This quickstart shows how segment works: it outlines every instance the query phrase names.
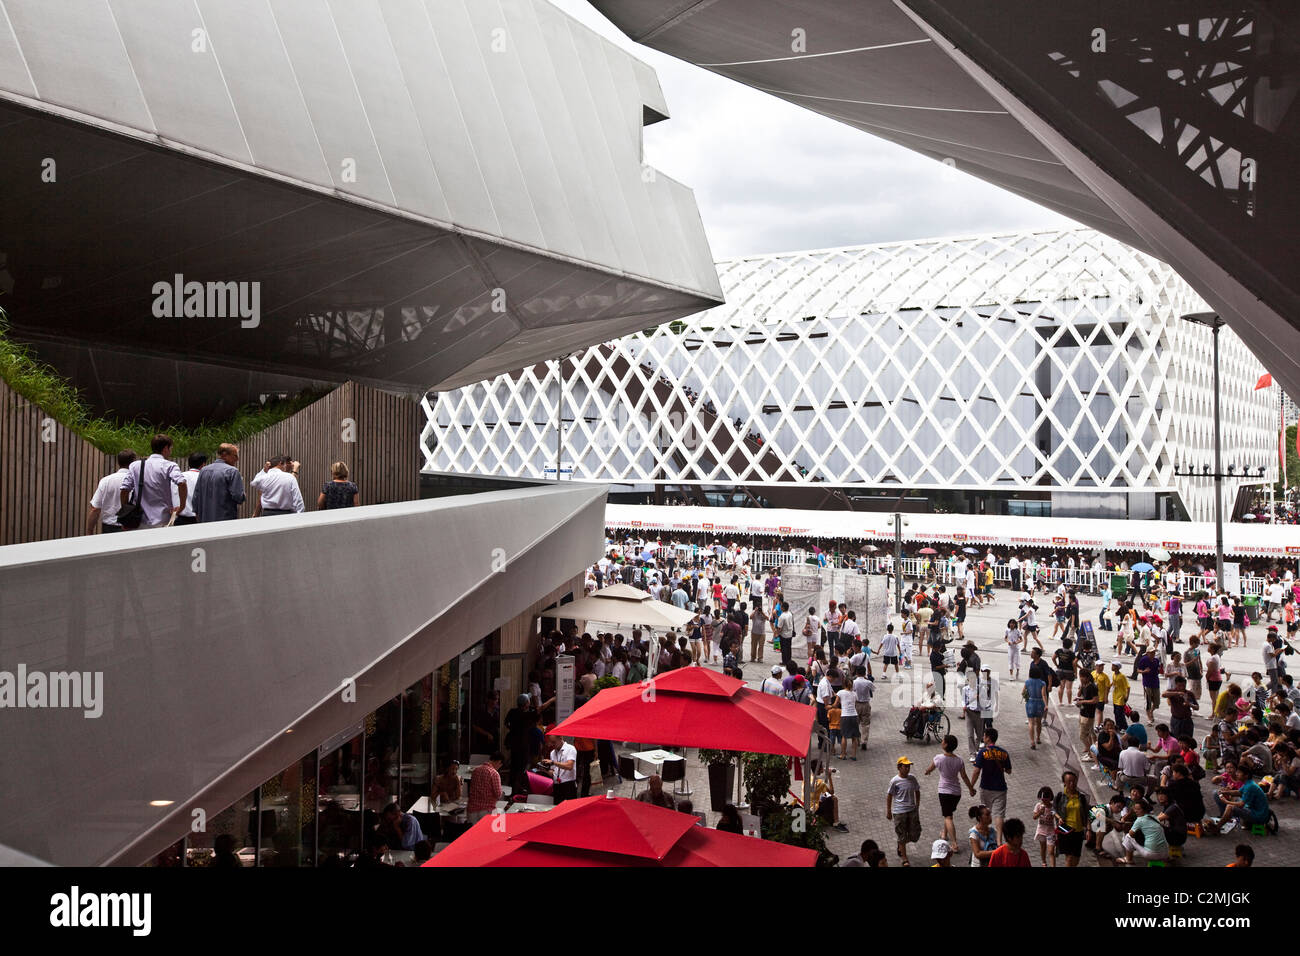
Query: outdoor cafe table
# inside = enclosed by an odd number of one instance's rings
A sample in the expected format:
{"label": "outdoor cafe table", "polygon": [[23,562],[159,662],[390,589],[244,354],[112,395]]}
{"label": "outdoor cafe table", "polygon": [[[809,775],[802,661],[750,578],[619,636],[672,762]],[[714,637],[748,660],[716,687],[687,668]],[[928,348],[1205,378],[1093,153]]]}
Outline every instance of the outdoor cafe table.
{"label": "outdoor cafe table", "polygon": [[416,800],[408,810],[407,813],[438,813],[453,816],[464,811],[466,804],[466,799],[455,801],[443,801],[440,806],[427,796],[423,796]]}
{"label": "outdoor cafe table", "polygon": [[660,749],[653,750],[635,753],[631,755],[638,765],[637,769],[646,775],[661,774],[663,765],[669,761],[686,759],[681,755]]}

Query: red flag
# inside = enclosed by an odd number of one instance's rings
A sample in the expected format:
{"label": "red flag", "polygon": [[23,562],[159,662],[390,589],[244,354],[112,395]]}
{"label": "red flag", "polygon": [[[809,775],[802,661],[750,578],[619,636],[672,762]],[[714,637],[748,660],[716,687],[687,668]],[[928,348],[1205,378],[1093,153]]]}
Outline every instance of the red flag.
{"label": "red flag", "polygon": [[1260,377],[1255,387],[1255,390],[1271,386],[1273,382],[1271,374],[1266,373]]}

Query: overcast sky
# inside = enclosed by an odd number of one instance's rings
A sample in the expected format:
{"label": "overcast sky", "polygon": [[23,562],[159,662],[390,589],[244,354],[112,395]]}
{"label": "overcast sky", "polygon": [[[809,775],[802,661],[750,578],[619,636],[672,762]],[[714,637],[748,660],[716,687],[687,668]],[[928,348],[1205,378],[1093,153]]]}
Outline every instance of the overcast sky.
{"label": "overcast sky", "polygon": [[551,0],[555,5],[652,66],[658,75],[672,118],[645,129],[645,159],[652,166],[693,188],[715,259],[887,241],[1038,228],[1059,228],[1078,225],[1051,211],[914,152],[632,42],[584,0]]}

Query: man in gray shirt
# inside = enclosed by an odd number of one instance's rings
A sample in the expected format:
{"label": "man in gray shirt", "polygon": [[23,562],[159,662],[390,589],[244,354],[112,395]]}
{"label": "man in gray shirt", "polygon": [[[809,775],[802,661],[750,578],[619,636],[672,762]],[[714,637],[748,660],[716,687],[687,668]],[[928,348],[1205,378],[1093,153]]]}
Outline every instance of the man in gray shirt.
{"label": "man in gray shirt", "polygon": [[225,443],[219,447],[217,460],[200,470],[193,494],[194,500],[193,510],[199,522],[230,520],[238,517],[238,506],[245,501],[245,492],[241,474],[235,466],[239,459],[239,450],[236,445]]}

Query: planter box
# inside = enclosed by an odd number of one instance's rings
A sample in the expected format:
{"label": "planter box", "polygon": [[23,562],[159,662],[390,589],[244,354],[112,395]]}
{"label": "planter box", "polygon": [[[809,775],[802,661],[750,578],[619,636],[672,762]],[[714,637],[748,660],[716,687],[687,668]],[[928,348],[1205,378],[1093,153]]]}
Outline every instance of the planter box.
{"label": "planter box", "polygon": [[732,802],[736,779],[736,768],[734,762],[709,764],[707,768],[711,806],[712,811],[719,812],[724,809],[727,803]]}

